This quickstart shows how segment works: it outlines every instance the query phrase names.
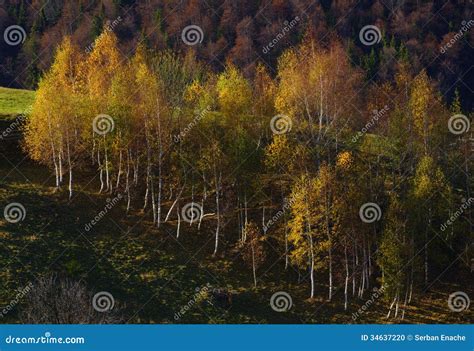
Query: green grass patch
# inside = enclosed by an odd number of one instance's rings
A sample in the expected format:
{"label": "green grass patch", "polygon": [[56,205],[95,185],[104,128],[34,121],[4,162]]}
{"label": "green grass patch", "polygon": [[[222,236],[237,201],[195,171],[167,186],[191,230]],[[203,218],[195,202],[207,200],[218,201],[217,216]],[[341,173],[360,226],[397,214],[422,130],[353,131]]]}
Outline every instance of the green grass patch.
{"label": "green grass patch", "polygon": [[15,89],[0,87],[0,119],[4,119],[13,118],[17,115],[23,113],[29,109],[34,101],[35,93],[34,91],[19,89]]}

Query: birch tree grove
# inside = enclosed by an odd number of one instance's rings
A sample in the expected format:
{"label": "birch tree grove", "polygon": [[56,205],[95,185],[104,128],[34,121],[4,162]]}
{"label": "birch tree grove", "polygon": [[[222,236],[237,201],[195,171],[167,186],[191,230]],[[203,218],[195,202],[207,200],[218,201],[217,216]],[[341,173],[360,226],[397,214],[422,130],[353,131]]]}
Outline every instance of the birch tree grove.
{"label": "birch tree grove", "polygon": [[[25,127],[24,148],[32,159],[48,167],[54,175],[52,185],[58,193],[73,199],[81,182],[91,182],[99,196],[124,195],[123,216],[136,215],[147,220],[156,235],[165,235],[171,229],[180,243],[192,233],[210,259],[216,261],[237,251],[236,258],[250,267],[249,284],[257,289],[273,270],[279,269],[314,302],[318,299],[340,304],[349,311],[353,303],[363,301],[373,287],[383,288],[388,318],[404,318],[413,295],[429,288],[448,260],[468,246],[472,236],[468,222],[469,209],[459,214],[458,222],[446,231],[439,229],[465,200],[469,200],[472,177],[467,164],[460,168],[465,171],[460,177],[454,160],[470,161],[465,140],[449,131],[448,123],[451,113],[436,86],[425,71],[418,72],[401,58],[394,64],[394,82],[375,84],[363,81],[363,70],[350,61],[346,46],[336,40],[329,44],[317,44],[308,34],[300,45],[281,53],[275,73],[259,64],[251,76],[229,62],[220,72],[212,71],[201,63],[192,49],[182,53],[151,50],[142,42],[128,58],[119,49],[119,42],[112,31],[105,31],[96,39],[92,52],[85,54],[66,37],[57,48],[53,65],[41,78],[32,110]],[[459,101],[451,110],[463,114]],[[442,250],[444,245],[452,245],[453,251]]]}

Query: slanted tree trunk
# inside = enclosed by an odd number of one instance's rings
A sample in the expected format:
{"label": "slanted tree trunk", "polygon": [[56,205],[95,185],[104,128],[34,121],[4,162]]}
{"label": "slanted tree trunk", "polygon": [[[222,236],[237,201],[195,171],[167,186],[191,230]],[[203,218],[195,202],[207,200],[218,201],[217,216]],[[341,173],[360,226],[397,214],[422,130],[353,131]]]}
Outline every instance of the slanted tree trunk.
{"label": "slanted tree trunk", "polygon": [[[248,223],[248,206],[246,192],[244,195],[244,228]],[[246,242],[246,235],[245,230],[243,230],[242,242]]]}
{"label": "slanted tree trunk", "polygon": [[58,154],[59,172],[59,181],[61,185],[63,182],[63,168],[62,166],[63,154],[62,137],[61,140]]}
{"label": "slanted tree trunk", "polygon": [[69,182],[68,186],[69,192],[69,199],[73,198],[72,197],[72,165],[70,151],[70,146],[69,135],[67,134],[66,144],[67,148],[67,158],[69,173]]}
{"label": "slanted tree trunk", "polygon": [[389,318],[394,305],[395,305],[397,298],[397,296],[395,296],[389,308],[389,310],[386,316],[386,320],[387,319]]}
{"label": "slanted tree trunk", "polygon": [[344,296],[344,310],[347,310],[348,306],[348,293],[349,273],[349,268],[347,250],[347,242],[346,240],[344,249],[345,267],[346,274],[345,277]]}
{"label": "slanted tree trunk", "polygon": [[217,175],[217,171],[215,170],[216,193],[216,199],[215,197],[216,204],[216,208],[217,220],[215,236],[215,246],[213,254],[214,257],[217,253],[219,241],[219,237],[220,225],[221,225],[220,220],[220,204],[219,200],[220,194],[220,190],[221,174],[220,174],[218,179]]}
{"label": "slanted tree trunk", "polygon": [[134,170],[133,179],[135,187],[138,183],[139,171],[140,155],[139,157],[138,152],[137,150],[136,161],[133,166]]}
{"label": "slanted tree trunk", "polygon": [[126,211],[128,214],[130,207],[131,200],[130,177],[130,162],[131,154],[130,150],[127,150],[127,158],[126,177],[126,186],[127,200],[127,204]]}
{"label": "slanted tree trunk", "polygon": [[253,276],[254,282],[254,287],[257,288],[256,268],[255,259],[255,251],[254,244],[253,242],[251,243],[252,259]]}
{"label": "slanted tree trunk", "polygon": [[49,135],[50,139],[51,148],[53,163],[55,171],[55,178],[56,188],[59,188],[60,184],[59,169],[58,164],[56,160],[56,150],[52,133],[50,118],[48,118]]}
{"label": "slanted tree trunk", "polygon": [[106,183],[106,191],[112,191],[112,187],[110,181],[109,167],[108,156],[107,144],[106,143],[105,134],[104,137],[104,159],[105,165]]}
{"label": "slanted tree trunk", "polygon": [[248,204],[246,194],[245,195],[245,221],[244,225],[247,225],[248,223]]}
{"label": "slanted tree trunk", "polygon": [[329,224],[329,199],[327,199],[326,204],[326,231],[329,243],[328,253],[329,263],[329,283],[328,300],[331,301],[333,293],[333,285],[332,266],[333,264],[332,259],[332,245],[330,229]]}
{"label": "slanted tree trunk", "polygon": [[424,256],[424,280],[425,286],[428,286],[429,278],[429,265],[428,238],[428,232],[430,229],[432,225],[432,209],[430,205],[428,208],[428,224],[426,229],[425,230],[425,235]]}
{"label": "slanted tree trunk", "polygon": [[121,175],[122,171],[122,150],[120,150],[119,153],[119,167],[117,173],[116,189],[117,188],[118,188],[120,184]]}
{"label": "slanted tree trunk", "polygon": [[409,282],[407,278],[407,284],[406,288],[405,297],[402,310],[402,314],[401,318],[403,321],[405,314],[405,313],[407,306],[409,291]]}
{"label": "slanted tree trunk", "polygon": [[165,218],[164,222],[167,222],[172,211],[176,204],[179,200],[182,193],[184,189],[185,185],[184,184],[177,196],[175,200],[169,210]]}
{"label": "slanted tree trunk", "polygon": [[146,175],[146,189],[145,194],[144,205],[143,209],[145,210],[148,204],[148,200],[150,192],[151,184],[152,180],[151,179],[151,162],[150,158],[151,158],[150,152],[150,148],[148,140],[148,136],[147,139],[147,156]]}
{"label": "slanted tree trunk", "polygon": [[310,253],[309,251],[310,267],[310,276],[311,288],[310,299],[314,298],[315,289],[314,270],[315,264],[315,260],[313,242],[311,226],[308,221],[307,226],[307,234],[309,243]]}
{"label": "slanted tree trunk", "polygon": [[156,100],[158,106],[157,111],[158,111],[157,115],[158,127],[158,148],[159,146],[158,155],[158,191],[157,208],[156,219],[157,227],[159,228],[161,224],[161,213],[162,191],[162,182],[163,184],[162,175],[162,160],[164,151],[163,150],[161,124],[160,107],[159,109],[160,103],[158,96]]}
{"label": "slanted tree trunk", "polygon": [[395,313],[394,317],[397,318],[399,310],[399,293],[397,290],[396,302],[395,309]]}
{"label": "slanted tree trunk", "polygon": [[239,242],[242,243],[243,229],[242,224],[243,226],[242,214],[242,210],[240,207],[240,198],[241,197],[237,196],[237,229],[239,232]]}
{"label": "slanted tree trunk", "polygon": [[356,288],[356,267],[358,262],[357,261],[357,249],[356,244],[354,239],[353,252],[353,256],[352,279],[352,288],[353,292],[352,294],[353,298],[355,296]]}
{"label": "slanted tree trunk", "polygon": [[207,190],[205,176],[203,173],[203,186],[204,186],[202,199],[201,200],[201,206],[202,212],[201,210],[198,226],[198,232],[200,229],[201,225],[204,214],[204,205],[205,201],[207,198]]}
{"label": "slanted tree trunk", "polygon": [[154,182],[153,175],[150,180],[151,197],[152,207],[153,219],[153,223],[156,223],[157,217],[157,210],[155,192]]}
{"label": "slanted tree trunk", "polygon": [[[413,277],[414,273],[413,258],[412,259],[410,279],[410,289],[409,294],[408,303],[411,303],[413,288]],[[414,247],[414,243],[412,243],[412,247]]]}
{"label": "slanted tree trunk", "polygon": [[311,262],[310,267],[310,273],[311,289],[310,298],[313,299],[314,297],[315,287],[314,272],[314,268],[315,262],[313,246],[313,242],[311,234],[309,235],[310,241],[310,258]]}
{"label": "slanted tree trunk", "polygon": [[158,164],[158,189],[157,210],[157,227],[159,228],[161,224],[161,217],[162,197],[162,188],[163,184],[162,173],[162,157],[161,142],[160,144],[160,148]]}
{"label": "slanted tree trunk", "polygon": [[143,211],[145,211],[148,205],[149,189],[149,174],[147,170],[146,181],[146,188],[145,192],[144,199]]}
{"label": "slanted tree trunk", "polygon": [[179,239],[180,232],[181,218],[179,211],[179,209],[180,208],[176,207],[177,215],[177,231],[176,238]]}
{"label": "slanted tree trunk", "polygon": [[100,188],[99,192],[100,194],[103,190],[105,185],[104,186],[103,173],[103,167],[101,161],[100,154],[100,150],[98,147],[97,152],[97,158],[99,170]]}

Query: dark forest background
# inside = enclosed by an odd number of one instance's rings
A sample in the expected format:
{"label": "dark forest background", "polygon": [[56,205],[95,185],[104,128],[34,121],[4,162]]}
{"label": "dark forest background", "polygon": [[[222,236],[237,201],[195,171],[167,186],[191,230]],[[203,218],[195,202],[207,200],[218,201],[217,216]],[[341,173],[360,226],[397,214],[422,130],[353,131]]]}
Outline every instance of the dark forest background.
{"label": "dark forest background", "polygon": [[[189,24],[199,25],[204,33],[203,43],[191,49],[214,70],[221,71],[226,63],[230,62],[238,66],[248,78],[253,77],[258,62],[263,62],[274,71],[277,58],[284,50],[301,42],[305,34],[310,33],[316,41],[324,44],[337,37],[344,42],[354,65],[364,68],[367,73],[367,80],[383,81],[391,78],[397,58],[401,55],[407,56],[415,70],[426,68],[429,76],[439,83],[439,88],[448,101],[452,99],[457,88],[465,110],[471,110],[472,106],[470,84],[473,80],[472,60],[474,31],[469,30],[445,54],[439,50],[472,18],[473,2],[467,1],[378,0],[374,1],[332,0],[261,0],[224,1],[218,0],[154,0],[144,1],[122,0],[91,1],[33,0],[1,0],[0,5],[0,31],[13,24],[21,25],[27,33],[25,44],[18,46],[7,46],[3,40],[0,44],[0,86],[35,89],[42,73],[50,67],[56,47],[65,34],[71,35],[74,42],[86,50],[106,26],[116,21],[113,30],[118,37],[123,55],[131,55],[138,42],[144,41],[149,48],[156,49],[190,50],[180,38],[182,29]],[[359,29],[368,24],[376,25],[383,33],[383,40],[375,46],[364,46],[358,39]],[[264,47],[280,33],[285,24],[298,16],[301,20],[268,52],[264,53]]]}

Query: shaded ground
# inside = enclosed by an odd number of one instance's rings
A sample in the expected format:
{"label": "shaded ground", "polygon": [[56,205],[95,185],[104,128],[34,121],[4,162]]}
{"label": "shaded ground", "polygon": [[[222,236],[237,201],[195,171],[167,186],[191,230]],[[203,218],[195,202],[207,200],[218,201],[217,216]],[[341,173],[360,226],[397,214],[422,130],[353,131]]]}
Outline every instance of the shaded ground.
{"label": "shaded ground", "polygon": [[[18,290],[44,273],[57,272],[77,280],[83,280],[92,291],[108,291],[112,293],[126,320],[133,323],[175,323],[174,315],[193,298],[197,288],[210,284],[214,287],[227,287],[234,293],[231,308],[219,307],[205,299],[193,305],[178,322],[187,323],[302,323],[353,323],[352,314],[370,298],[369,292],[363,300],[355,299],[346,313],[342,308],[343,290],[338,288],[333,301],[329,303],[322,299],[307,302],[308,282],[297,283],[296,272],[284,270],[284,261],[261,269],[260,286],[257,290],[252,288],[251,272],[228,246],[224,257],[212,257],[214,227],[207,221],[199,233],[194,226],[183,225],[179,241],[175,236],[175,228],[172,222],[157,230],[140,211],[125,216],[124,202],[115,207],[88,233],[83,227],[107,204],[107,195],[96,195],[97,184],[92,183],[76,193],[70,202],[65,191],[55,192],[50,172],[26,159],[15,168],[3,159],[0,171],[0,204],[19,202],[26,207],[26,219],[13,225],[2,219],[0,223],[0,282],[0,306],[7,305]],[[404,322],[427,323],[464,323],[469,321],[469,313],[451,313],[447,306],[447,297],[450,292],[469,288],[437,284],[432,291],[415,299],[406,314]],[[357,318],[357,323],[386,323],[387,305],[377,300],[366,312]],[[291,294],[294,306],[289,312],[279,313],[272,310],[269,303],[272,293],[283,290]],[[22,300],[16,309],[6,316],[5,321],[16,323]],[[326,286],[320,284],[318,296],[326,296]],[[224,236],[231,241],[235,235],[225,232]]]}

